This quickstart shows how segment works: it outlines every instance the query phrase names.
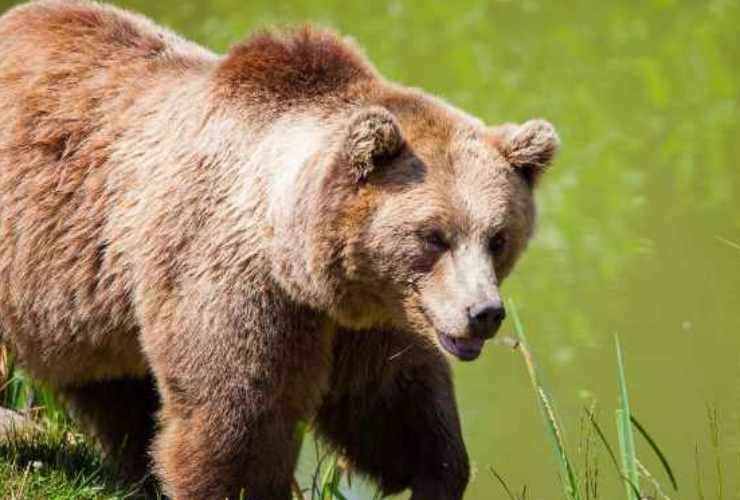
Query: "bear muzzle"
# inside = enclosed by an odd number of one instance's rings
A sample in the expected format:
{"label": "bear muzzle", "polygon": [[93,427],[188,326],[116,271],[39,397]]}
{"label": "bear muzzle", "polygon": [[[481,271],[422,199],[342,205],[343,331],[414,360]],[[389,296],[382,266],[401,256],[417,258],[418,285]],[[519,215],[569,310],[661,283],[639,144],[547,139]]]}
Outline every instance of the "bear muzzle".
{"label": "bear muzzle", "polygon": [[500,299],[496,298],[468,308],[468,321],[467,336],[454,336],[438,331],[438,336],[441,346],[452,355],[463,361],[471,361],[477,359],[481,354],[485,341],[494,337],[506,316],[505,310]]}
{"label": "bear muzzle", "polygon": [[469,330],[472,336],[477,338],[488,339],[492,338],[497,332],[506,316],[505,308],[499,298],[495,298],[484,302],[468,309],[468,316]]}

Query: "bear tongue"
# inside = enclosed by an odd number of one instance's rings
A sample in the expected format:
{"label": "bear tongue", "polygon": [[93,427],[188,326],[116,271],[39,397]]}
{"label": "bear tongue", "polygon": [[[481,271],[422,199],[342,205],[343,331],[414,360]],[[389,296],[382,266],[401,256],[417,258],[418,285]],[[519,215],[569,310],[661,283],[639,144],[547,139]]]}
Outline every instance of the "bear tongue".
{"label": "bear tongue", "polygon": [[443,334],[439,334],[440,342],[445,349],[456,357],[463,361],[471,361],[477,358],[480,354],[484,343],[484,339],[474,338],[453,337]]}

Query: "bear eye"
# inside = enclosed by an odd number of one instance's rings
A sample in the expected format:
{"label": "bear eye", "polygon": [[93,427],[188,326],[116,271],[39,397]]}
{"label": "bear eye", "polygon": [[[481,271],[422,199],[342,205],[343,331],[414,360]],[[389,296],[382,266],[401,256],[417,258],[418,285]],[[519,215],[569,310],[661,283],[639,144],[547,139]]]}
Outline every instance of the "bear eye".
{"label": "bear eye", "polygon": [[488,249],[492,255],[497,256],[501,254],[504,250],[506,246],[507,240],[505,233],[499,232],[491,238],[488,243]]}
{"label": "bear eye", "polygon": [[430,249],[436,253],[442,253],[450,249],[450,245],[441,230],[436,230],[425,234],[422,237],[424,244]]}

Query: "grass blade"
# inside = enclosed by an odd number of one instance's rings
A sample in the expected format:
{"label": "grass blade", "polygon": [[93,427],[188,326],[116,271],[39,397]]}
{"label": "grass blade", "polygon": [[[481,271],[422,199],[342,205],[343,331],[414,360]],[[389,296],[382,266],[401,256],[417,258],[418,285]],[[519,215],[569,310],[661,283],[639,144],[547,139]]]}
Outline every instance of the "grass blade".
{"label": "grass blade", "polygon": [[640,498],[640,492],[637,486],[627,477],[623,473],[616,456],[605,435],[592,413],[587,410],[590,420],[596,431],[602,443],[606,449],[609,455],[617,473],[629,486],[637,497]]}
{"label": "grass blade", "polygon": [[630,418],[633,425],[647,442],[650,447],[656,455],[661,463],[669,479],[674,490],[678,492],[678,486],[673,472],[665,455],[660,449],[655,441],[635,417],[631,414]]}
{"label": "grass blade", "polygon": [[595,417],[591,411],[585,410],[593,427],[594,427],[602,443],[606,449],[608,453],[617,472],[621,474],[621,469],[615,454],[613,450],[605,436]]}
{"label": "grass blade", "polygon": [[651,498],[661,498],[664,500],[671,500],[669,496],[663,491],[661,485],[657,480],[643,464],[638,460],[637,461],[638,469],[642,477],[652,484],[654,488],[654,493]]}
{"label": "grass blade", "polygon": [[509,500],[517,500],[515,496],[511,491],[502,476],[495,470],[493,466],[489,466],[489,470],[492,474],[498,481],[508,496]]}
{"label": "grass blade", "polygon": [[720,450],[720,419],[719,412],[716,407],[710,406],[708,404],[707,409],[710,431],[710,439],[715,455],[715,463],[717,478],[718,500],[724,500],[724,490],[723,471],[722,460]]}
{"label": "grass blade", "polygon": [[[639,475],[636,462],[636,454],[631,422],[631,416],[622,351],[618,336],[615,336],[615,341],[617,354],[620,396],[620,407],[616,413],[619,439],[623,470],[625,477],[625,486],[627,494],[627,498],[631,500],[640,500],[641,496],[639,486]],[[637,494],[632,488],[636,486]]]}
{"label": "grass blade", "polygon": [[556,454],[560,468],[561,485],[566,497],[571,500],[581,500],[576,474],[567,454],[564,442],[556,416],[548,395],[540,382],[540,378],[532,355],[529,349],[524,330],[513,301],[509,301],[509,310],[511,310],[516,334],[519,341],[518,347],[525,361],[530,379],[537,396],[538,407],[543,418],[552,447]]}
{"label": "grass blade", "polygon": [[[579,431],[580,437],[577,454],[582,461],[581,486],[581,491],[584,495],[584,500],[595,500],[599,498],[598,489],[600,468],[599,457],[598,453],[595,449],[595,432],[591,424],[587,423],[588,417],[587,418],[588,410],[586,410],[579,420]],[[597,402],[593,401],[592,408],[595,408]]]}
{"label": "grass blade", "polygon": [[340,489],[340,485],[344,470],[343,468],[339,463],[337,458],[335,457],[323,477],[322,481],[321,500],[331,500],[336,499],[343,500],[347,500]]}
{"label": "grass blade", "polygon": [[740,250],[740,244],[739,244],[727,239],[720,236],[715,236],[717,240],[718,240],[737,250]]}
{"label": "grass blade", "polygon": [[695,447],[695,456],[696,476],[697,496],[698,500],[705,500],[705,497],[703,487],[703,482],[702,477],[703,477],[701,465],[699,448],[698,443]]}

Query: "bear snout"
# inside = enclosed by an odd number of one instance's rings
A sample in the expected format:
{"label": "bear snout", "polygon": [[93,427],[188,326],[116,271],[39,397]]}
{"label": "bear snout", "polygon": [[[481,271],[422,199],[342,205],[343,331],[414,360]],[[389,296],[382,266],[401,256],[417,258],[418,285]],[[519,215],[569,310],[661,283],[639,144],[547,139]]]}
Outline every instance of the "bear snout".
{"label": "bear snout", "polygon": [[505,309],[500,299],[493,299],[484,302],[468,309],[468,321],[470,334],[474,337],[485,339],[493,338],[499,329],[506,316]]}

